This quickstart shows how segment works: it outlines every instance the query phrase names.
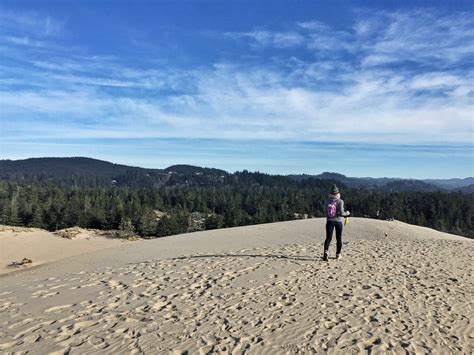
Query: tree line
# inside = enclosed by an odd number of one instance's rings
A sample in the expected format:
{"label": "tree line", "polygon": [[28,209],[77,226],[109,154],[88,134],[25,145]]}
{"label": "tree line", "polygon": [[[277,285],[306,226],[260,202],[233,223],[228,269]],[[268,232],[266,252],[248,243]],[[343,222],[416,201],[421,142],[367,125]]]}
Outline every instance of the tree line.
{"label": "tree line", "polygon": [[[199,219],[199,229],[213,229],[290,220],[303,217],[324,217],[324,204],[333,181],[310,179],[302,181],[294,181],[281,177],[243,171],[232,176],[225,176],[216,184],[217,173],[213,184],[190,184],[183,180],[169,185],[138,187],[118,186],[66,186],[52,183],[0,181],[0,224],[37,227],[53,230],[74,226],[102,229],[119,229],[131,231],[145,237],[158,237],[186,232]],[[472,194],[433,192],[387,192],[357,188],[348,188],[340,184],[347,207],[353,216],[385,219],[390,218],[464,236],[474,237],[474,213]]]}

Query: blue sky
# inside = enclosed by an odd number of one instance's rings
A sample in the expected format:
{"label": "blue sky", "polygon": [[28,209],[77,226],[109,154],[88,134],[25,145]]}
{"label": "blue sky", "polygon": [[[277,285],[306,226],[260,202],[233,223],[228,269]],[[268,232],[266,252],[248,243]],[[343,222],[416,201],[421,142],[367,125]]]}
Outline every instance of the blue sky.
{"label": "blue sky", "polygon": [[245,169],[284,174],[334,171],[353,176],[389,176],[423,178],[465,177],[474,175],[474,114],[473,109],[474,11],[472,2],[386,1],[87,1],[0,1],[0,157],[10,159],[44,156],[87,156],[132,165],[161,168],[178,162],[222,168],[231,171]]}

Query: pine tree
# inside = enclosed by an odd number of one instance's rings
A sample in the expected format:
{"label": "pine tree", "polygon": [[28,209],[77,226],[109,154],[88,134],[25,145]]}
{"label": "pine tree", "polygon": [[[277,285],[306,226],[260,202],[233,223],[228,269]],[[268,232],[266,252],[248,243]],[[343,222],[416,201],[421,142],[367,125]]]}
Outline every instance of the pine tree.
{"label": "pine tree", "polygon": [[8,212],[7,203],[5,199],[1,199],[3,200],[0,200],[0,224],[7,224],[8,222]]}
{"label": "pine tree", "polygon": [[37,204],[36,203],[33,207],[32,216],[31,223],[30,221],[30,226],[38,228],[42,228],[44,227],[43,220],[42,211],[39,205]]}
{"label": "pine tree", "polygon": [[19,215],[18,204],[16,195],[15,197],[14,195],[11,201],[10,206],[10,207],[7,213],[6,224],[15,226],[19,226],[22,225],[22,222]]}

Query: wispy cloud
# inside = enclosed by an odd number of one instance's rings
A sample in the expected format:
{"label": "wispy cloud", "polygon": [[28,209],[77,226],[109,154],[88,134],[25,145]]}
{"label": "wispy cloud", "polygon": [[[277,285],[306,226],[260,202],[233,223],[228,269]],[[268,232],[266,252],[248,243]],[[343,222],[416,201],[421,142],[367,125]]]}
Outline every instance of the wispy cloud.
{"label": "wispy cloud", "polygon": [[[382,65],[400,62],[410,62],[447,68],[462,61],[472,59],[474,55],[474,20],[471,13],[459,13],[455,15],[442,15],[435,11],[420,9],[408,12],[382,13],[364,21],[364,25],[358,27],[362,39],[368,39],[366,46],[368,54],[361,62],[365,65]],[[360,28],[367,28],[361,32]]]}
{"label": "wispy cloud", "polygon": [[[3,46],[26,46],[8,52],[8,63],[0,67],[3,90],[1,94],[3,132],[22,136],[130,138],[150,137],[279,139],[318,141],[422,143],[470,143],[473,136],[472,116],[473,88],[472,51],[474,22],[464,13],[448,16],[429,10],[411,13],[358,13],[356,21],[345,29],[336,29],[317,21],[297,23],[291,28],[277,31],[254,29],[244,32],[227,32],[221,37],[231,42],[239,41],[248,46],[249,53],[261,59],[250,63],[240,58],[220,58],[206,66],[181,68],[150,65],[139,59],[133,62],[114,56],[99,55],[73,49],[66,52],[43,40],[44,52],[32,52],[36,42],[13,32],[3,38]],[[10,27],[41,28],[44,35],[58,34],[63,28],[33,17],[15,16],[8,14],[3,21]],[[274,48],[271,57],[265,56],[261,48]]]}
{"label": "wispy cloud", "polygon": [[15,45],[26,46],[39,47],[43,47],[45,46],[45,42],[32,39],[33,38],[25,37],[9,36],[5,36],[1,39],[4,41]]}
{"label": "wispy cloud", "polygon": [[4,32],[20,32],[33,34],[36,36],[54,36],[60,34],[65,25],[65,21],[61,21],[48,15],[38,12],[16,12],[0,7],[0,29]]}
{"label": "wispy cloud", "polygon": [[261,46],[270,46],[278,48],[288,48],[302,45],[305,41],[305,37],[301,34],[297,32],[291,31],[287,32],[283,32],[256,30],[258,31],[244,32],[230,32],[223,34],[229,38],[238,39],[242,39],[250,42],[251,44]]}
{"label": "wispy cloud", "polygon": [[448,15],[444,15],[436,10],[428,8],[402,12],[395,12],[358,10],[356,20],[352,26],[344,30],[335,29],[320,21],[312,21],[297,23],[294,30],[285,32],[259,30],[254,32],[238,33],[226,33],[227,37],[250,41],[251,45],[259,45],[267,47],[280,47],[281,45],[277,39],[287,37],[296,40],[285,42],[287,47],[297,46],[320,51],[327,55],[342,51],[348,51],[360,58],[360,64],[367,66],[377,66],[402,62],[409,62],[447,66],[465,60],[472,60],[474,56],[474,22],[472,14],[463,12]]}

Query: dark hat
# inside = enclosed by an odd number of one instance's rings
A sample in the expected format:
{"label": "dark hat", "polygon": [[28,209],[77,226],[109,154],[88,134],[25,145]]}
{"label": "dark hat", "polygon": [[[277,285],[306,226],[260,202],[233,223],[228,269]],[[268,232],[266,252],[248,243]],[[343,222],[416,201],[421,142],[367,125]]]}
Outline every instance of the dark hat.
{"label": "dark hat", "polygon": [[334,184],[332,187],[331,192],[331,194],[335,195],[335,194],[339,193],[339,191],[338,187]]}

